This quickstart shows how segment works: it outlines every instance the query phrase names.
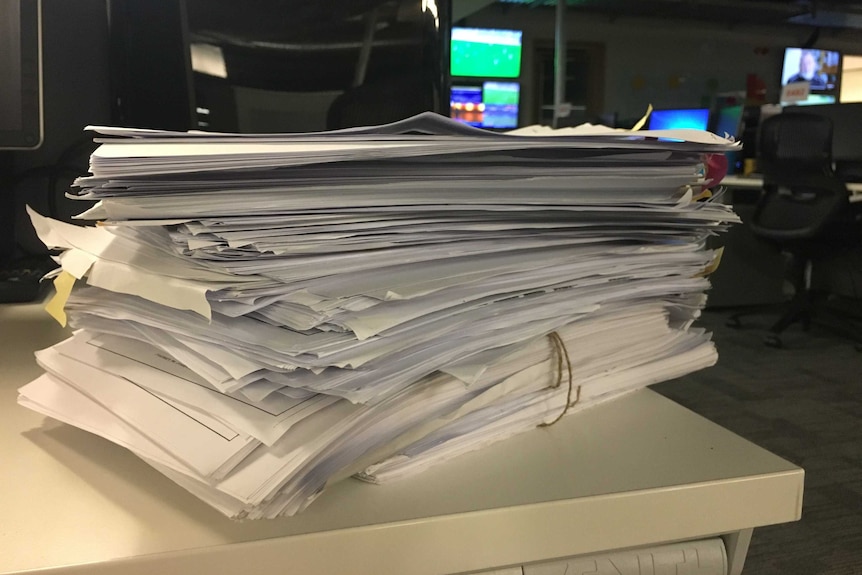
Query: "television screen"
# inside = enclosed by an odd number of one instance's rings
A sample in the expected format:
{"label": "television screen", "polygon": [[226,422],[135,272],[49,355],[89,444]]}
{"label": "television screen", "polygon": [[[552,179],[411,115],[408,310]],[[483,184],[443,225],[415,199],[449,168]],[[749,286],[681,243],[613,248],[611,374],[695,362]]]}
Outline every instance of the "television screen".
{"label": "television screen", "polygon": [[483,128],[517,128],[518,116],[519,92],[519,84],[514,82],[502,82],[488,81],[483,84],[483,101],[484,105],[483,120]]}
{"label": "television screen", "polygon": [[477,127],[481,127],[484,109],[484,104],[482,100],[482,86],[465,86],[453,85],[451,89],[450,102],[450,117],[469,125]]}
{"label": "television screen", "polygon": [[518,127],[519,83],[513,82],[485,81],[480,84],[468,85],[453,85],[451,89],[450,104],[450,117],[471,126],[489,129],[509,129]]}
{"label": "television screen", "polygon": [[795,48],[786,48],[782,67],[781,86],[799,82],[809,82],[809,93],[807,99],[792,103],[799,104],[824,104],[836,102],[839,91],[839,84],[841,64],[841,58],[840,53],[836,51]]}
{"label": "television screen", "polygon": [[453,77],[457,76],[499,78],[516,78],[520,75],[522,31],[511,30],[453,27],[451,32],[450,73]]}
{"label": "television screen", "polygon": [[709,113],[709,109],[705,108],[697,108],[695,109],[675,109],[653,110],[649,118],[648,129],[653,130],[678,129],[689,128],[693,129],[708,130]]}

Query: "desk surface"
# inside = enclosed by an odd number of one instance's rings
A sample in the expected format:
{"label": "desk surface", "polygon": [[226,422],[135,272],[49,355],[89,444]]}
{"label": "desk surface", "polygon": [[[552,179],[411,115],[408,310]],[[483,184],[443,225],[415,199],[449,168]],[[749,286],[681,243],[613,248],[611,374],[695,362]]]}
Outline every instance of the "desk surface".
{"label": "desk surface", "polygon": [[727,175],[722,179],[721,184],[729,187],[750,188],[762,188],[763,184],[763,180],[762,176],[756,175],[743,176],[735,175]]}
{"label": "desk surface", "polygon": [[706,536],[799,519],[801,512],[803,470],[647,389],[565,419],[551,428],[530,432],[397,483],[378,487],[349,479],[331,487],[305,512],[293,518],[241,523],[227,520],[123,449],[86,432],[40,416],[16,404],[16,389],[40,373],[31,351],[53,344],[66,334],[35,305],[0,305],[0,451],[3,455],[0,477],[3,519],[0,529],[0,573],[52,568],[52,573],[239,573],[251,565],[255,573],[406,573],[463,572],[580,554]]}
{"label": "desk surface", "polygon": [[[729,175],[722,179],[721,184],[731,188],[760,189],[763,185],[763,179],[761,175],[751,175],[747,176]],[[845,184],[851,196],[851,202],[862,201],[862,182],[852,182]]]}

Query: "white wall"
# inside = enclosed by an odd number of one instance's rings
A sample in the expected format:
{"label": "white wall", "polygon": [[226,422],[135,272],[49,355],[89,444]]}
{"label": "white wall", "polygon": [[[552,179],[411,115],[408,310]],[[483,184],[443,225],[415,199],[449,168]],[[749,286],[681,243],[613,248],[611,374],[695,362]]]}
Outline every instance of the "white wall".
{"label": "white wall", "polygon": [[[617,112],[619,118],[640,117],[650,102],[654,107],[697,106],[708,103],[713,94],[745,90],[747,73],[757,74],[766,82],[768,102],[776,101],[779,94],[779,78],[784,46],[800,46],[810,35],[808,27],[773,29],[744,25],[732,27],[676,21],[623,17],[612,20],[606,17],[584,14],[570,7],[566,15],[568,40],[605,44],[604,112]],[[490,6],[467,17],[464,23],[469,26],[483,26],[520,29],[524,31],[524,42],[522,74],[522,105],[528,110],[533,110],[534,80],[532,68],[532,53],[536,40],[552,40],[554,36],[554,9]],[[849,53],[862,54],[862,35],[836,34],[824,28],[815,47],[836,49]],[[535,121],[534,117],[521,120]]]}
{"label": "white wall", "polygon": [[845,56],[843,60],[840,97],[841,102],[862,102],[862,56]]}

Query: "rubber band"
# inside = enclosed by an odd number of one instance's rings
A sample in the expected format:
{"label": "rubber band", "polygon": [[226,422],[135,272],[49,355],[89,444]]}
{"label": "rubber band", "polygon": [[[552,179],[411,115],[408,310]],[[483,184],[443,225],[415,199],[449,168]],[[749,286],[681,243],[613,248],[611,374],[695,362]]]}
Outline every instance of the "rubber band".
{"label": "rubber band", "polygon": [[[559,388],[562,382],[563,374],[563,361],[565,361],[568,378],[568,386],[565,406],[563,411],[552,421],[548,423],[542,422],[538,427],[548,427],[558,422],[568,411],[572,407],[580,401],[581,385],[574,387],[571,362],[568,351],[564,342],[557,332],[553,332],[547,335],[555,349],[557,357],[557,376],[555,381],[550,387],[554,389]],[[576,398],[572,401],[573,390]]]}

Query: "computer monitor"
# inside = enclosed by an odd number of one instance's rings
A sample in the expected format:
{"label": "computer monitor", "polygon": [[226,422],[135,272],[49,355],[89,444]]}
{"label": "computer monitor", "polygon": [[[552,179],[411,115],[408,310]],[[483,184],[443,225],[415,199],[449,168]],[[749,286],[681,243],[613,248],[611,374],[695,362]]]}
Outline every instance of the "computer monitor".
{"label": "computer monitor", "polygon": [[483,128],[498,128],[507,129],[516,128],[518,124],[518,113],[520,84],[513,82],[488,81],[483,83],[483,101],[485,108],[483,118]]}
{"label": "computer monitor", "polygon": [[43,135],[41,59],[41,4],[39,0],[0,0],[0,80],[0,149],[32,149],[41,146]]}
{"label": "computer monitor", "polygon": [[450,76],[455,77],[506,78],[516,78],[520,76],[522,40],[522,32],[517,30],[453,27],[451,31],[450,58]]}
{"label": "computer monitor", "polygon": [[649,118],[648,129],[653,130],[682,129],[687,128],[703,130],[707,130],[709,123],[709,108],[687,108],[685,109],[671,109],[653,110]]}
{"label": "computer monitor", "polygon": [[[715,111],[711,122],[711,131],[716,134],[723,137],[731,137],[738,141],[744,139],[743,128],[743,116],[744,106],[740,104],[721,106]],[[743,158],[741,152],[735,151],[725,153],[728,160],[728,173],[733,174],[741,171]]]}
{"label": "computer monitor", "polygon": [[482,100],[482,89],[481,85],[452,85],[450,93],[450,117],[466,124],[473,126],[480,127],[482,122],[484,108],[484,104]]}
{"label": "computer monitor", "polygon": [[452,86],[450,94],[450,117],[471,126],[489,129],[510,129],[518,127],[519,96],[520,84],[516,82],[486,81],[474,83],[458,84]]}
{"label": "computer monitor", "polygon": [[806,99],[793,102],[781,102],[785,104],[810,105],[815,104],[827,104],[837,102],[840,88],[841,56],[838,51],[797,48],[790,47],[785,48],[782,66],[781,83],[782,88],[787,85],[799,82],[809,82],[809,92]]}
{"label": "computer monitor", "polygon": [[742,104],[729,106],[724,106],[718,109],[714,115],[714,125],[711,131],[720,136],[729,136],[739,140],[742,121],[743,108]]}

